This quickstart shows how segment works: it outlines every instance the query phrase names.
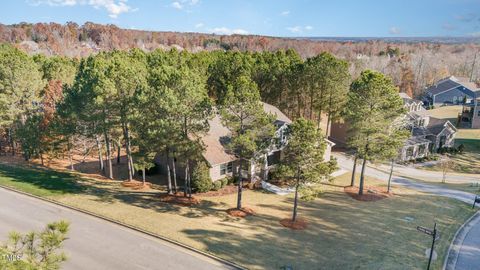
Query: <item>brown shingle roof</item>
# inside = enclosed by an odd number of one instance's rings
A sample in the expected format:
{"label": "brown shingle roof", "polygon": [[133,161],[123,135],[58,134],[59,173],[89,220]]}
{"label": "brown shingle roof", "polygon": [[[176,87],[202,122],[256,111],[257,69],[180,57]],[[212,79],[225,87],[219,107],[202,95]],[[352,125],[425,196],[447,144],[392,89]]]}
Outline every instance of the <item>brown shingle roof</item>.
{"label": "brown shingle roof", "polygon": [[[233,155],[227,153],[224,144],[228,141],[230,133],[227,127],[224,126],[221,121],[221,117],[217,114],[213,119],[209,120],[210,127],[209,131],[205,135],[201,137],[201,141],[202,141],[205,147],[203,155],[206,161],[212,166],[232,161],[237,158]],[[266,112],[275,116],[276,121],[280,121],[288,124],[292,122],[291,120],[276,107],[267,103],[263,103],[263,107]]]}

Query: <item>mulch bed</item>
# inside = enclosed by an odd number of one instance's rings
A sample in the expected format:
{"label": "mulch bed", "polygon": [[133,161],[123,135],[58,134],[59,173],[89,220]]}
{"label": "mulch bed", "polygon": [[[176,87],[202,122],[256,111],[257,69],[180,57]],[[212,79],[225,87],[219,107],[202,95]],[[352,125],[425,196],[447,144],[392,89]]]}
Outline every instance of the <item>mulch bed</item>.
{"label": "mulch bed", "polygon": [[134,190],[138,190],[151,189],[151,185],[153,185],[149,182],[145,182],[145,185],[144,183],[140,181],[133,180],[131,181],[124,181],[120,184],[124,187],[130,188]]}
{"label": "mulch bed", "polygon": [[210,191],[202,193],[196,193],[196,196],[201,197],[215,197],[220,196],[233,194],[237,192],[238,188],[237,186],[233,185],[228,185],[217,191]]}
{"label": "mulch bed", "polygon": [[163,202],[180,205],[183,206],[189,206],[196,205],[200,203],[200,200],[192,196],[191,198],[187,197],[186,196],[185,198],[183,193],[177,193],[172,195],[168,194],[160,194],[160,201]]}
{"label": "mulch bed", "polygon": [[293,223],[291,218],[288,218],[280,220],[280,224],[285,227],[289,228],[293,230],[303,230],[307,228],[307,223],[305,219],[297,217],[295,223],[294,221]]}
{"label": "mulch bed", "polygon": [[240,209],[235,208],[227,209],[226,211],[229,215],[235,217],[239,217],[244,218],[251,215],[255,215],[255,211],[252,209],[248,207],[243,207]]}
{"label": "mulch bed", "polygon": [[384,199],[390,197],[394,195],[393,193],[387,193],[387,188],[385,187],[369,187],[371,186],[364,187],[364,190],[363,195],[358,195],[359,189],[357,186],[353,187],[349,186],[344,188],[344,192],[354,199],[358,200],[359,201],[376,201]]}

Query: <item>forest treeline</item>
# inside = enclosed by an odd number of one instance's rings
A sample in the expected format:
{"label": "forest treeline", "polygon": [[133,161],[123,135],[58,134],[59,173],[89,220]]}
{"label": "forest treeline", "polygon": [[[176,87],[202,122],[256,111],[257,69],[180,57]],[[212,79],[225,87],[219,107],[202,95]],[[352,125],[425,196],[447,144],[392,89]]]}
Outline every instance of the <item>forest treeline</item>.
{"label": "forest treeline", "polygon": [[84,57],[101,51],[126,50],[137,48],[146,51],[152,51],[158,48],[168,50],[172,48],[193,52],[218,50],[227,51],[249,51],[253,52],[286,50],[291,49],[295,50],[302,59],[315,56],[323,52],[328,52],[339,58],[349,62],[351,77],[357,77],[365,69],[377,70],[392,77],[394,83],[404,91],[415,97],[421,95],[424,88],[438,80],[450,75],[468,77],[475,81],[480,80],[480,55],[475,56],[480,50],[480,44],[449,44],[421,42],[415,43],[391,43],[382,41],[354,42],[316,41],[305,39],[297,39],[247,35],[231,35],[227,36],[197,33],[160,32],[123,29],[119,28],[114,25],[104,25],[89,23],[80,26],[75,23],[68,23],[64,25],[53,23],[39,23],[35,24],[21,23],[13,25],[0,25],[0,41],[13,44],[30,54],[60,55],[72,57]]}
{"label": "forest treeline", "polygon": [[273,137],[273,120],[262,109],[261,101],[275,105],[292,118],[308,118],[318,124],[338,119],[343,109],[351,79],[347,62],[325,52],[304,60],[294,50],[267,52],[206,51],[195,53],[173,49],[169,51],[161,50],[146,52],[139,50],[101,52],[81,59],[58,56],[47,57],[40,54],[32,56],[8,44],[1,44],[0,49],[0,106],[1,152],[10,155],[21,154],[27,160],[38,157],[43,164],[45,159],[60,158],[70,161],[70,168],[74,169],[73,154],[77,153],[98,155],[99,167],[106,177],[113,178],[112,162],[119,161],[120,153],[126,153],[128,168],[128,180],[132,180],[136,171],[144,171],[154,166],[154,157],[159,153],[166,155],[169,175],[169,190],[177,191],[176,175],[180,163],[187,176],[187,187],[191,188],[188,177],[196,169],[189,166],[202,158],[200,154],[203,147],[200,138],[209,128],[209,120],[217,113],[221,113],[225,124],[232,134],[228,149],[241,159],[249,160]]}

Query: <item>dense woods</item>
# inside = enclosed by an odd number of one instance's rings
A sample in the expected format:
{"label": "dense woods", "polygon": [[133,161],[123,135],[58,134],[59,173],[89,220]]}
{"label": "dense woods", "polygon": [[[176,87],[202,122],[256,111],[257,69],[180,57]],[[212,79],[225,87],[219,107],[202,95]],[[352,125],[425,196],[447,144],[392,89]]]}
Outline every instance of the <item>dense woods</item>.
{"label": "dense woods", "polygon": [[[261,101],[276,105],[293,119],[304,117],[310,119],[315,126],[340,116],[349,86],[350,79],[347,62],[325,52],[304,61],[294,50],[270,52],[249,52],[219,51],[191,53],[174,49],[167,51],[159,49],[149,53],[135,48],[127,51],[114,50],[91,55],[81,59],[58,56],[29,55],[10,45],[4,43],[0,48],[0,152],[9,155],[22,155],[26,161],[37,157],[43,164],[45,159],[61,158],[70,162],[70,169],[75,170],[74,153],[86,156],[93,154],[97,155],[99,168],[106,178],[114,179],[112,163],[120,161],[120,155],[125,154],[128,173],[126,180],[141,178],[145,181],[145,171],[153,167],[155,155],[161,154],[167,157],[168,193],[181,191],[177,175],[185,175],[182,186],[184,195],[189,197],[192,192],[192,172],[201,170],[197,166],[203,162],[201,136],[209,130],[209,121],[216,113],[221,114],[223,123],[233,134],[226,148],[241,160],[251,160],[273,136],[274,130],[272,117],[264,112]],[[241,208],[241,185],[239,185],[238,208]]]}
{"label": "dense woods", "polygon": [[[210,34],[166,32],[157,32],[123,29],[118,28],[114,25],[103,25],[88,23],[80,26],[75,23],[68,23],[64,25],[53,23],[39,23],[35,24],[21,23],[13,25],[0,25],[0,42],[10,43],[31,54],[60,55],[72,57],[84,57],[101,51],[122,50],[137,48],[146,51],[152,51],[158,48],[168,50],[172,48],[193,52],[221,50],[230,51],[249,51],[254,52],[286,50],[291,49],[295,50],[300,58],[304,59],[315,56],[323,52],[328,52],[341,59],[348,61],[351,77],[357,77],[365,69],[371,69],[380,71],[392,77],[394,83],[403,91],[416,96],[421,94],[423,88],[441,78],[451,75],[469,77],[473,80],[480,80],[480,56],[474,57],[480,50],[479,43],[457,44],[446,44],[431,42],[391,42],[376,40],[356,42],[346,41],[317,41],[306,39],[294,39],[247,35],[237,35],[223,36]],[[276,63],[280,65],[285,63]]]}

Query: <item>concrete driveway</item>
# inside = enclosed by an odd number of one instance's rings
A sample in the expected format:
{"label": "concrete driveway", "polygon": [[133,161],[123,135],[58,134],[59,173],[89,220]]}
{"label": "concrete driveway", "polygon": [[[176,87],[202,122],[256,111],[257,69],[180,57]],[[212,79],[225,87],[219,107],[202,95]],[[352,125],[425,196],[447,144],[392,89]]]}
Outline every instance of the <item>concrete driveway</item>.
{"label": "concrete driveway", "polygon": [[115,224],[94,217],[4,189],[0,187],[0,242],[6,239],[7,233],[13,230],[21,232],[43,229],[47,223],[60,220],[67,220],[71,223],[68,238],[65,243],[64,250],[69,260],[62,265],[62,269],[113,269],[117,270],[148,269],[206,269],[235,269],[208,257],[173,244]]}

